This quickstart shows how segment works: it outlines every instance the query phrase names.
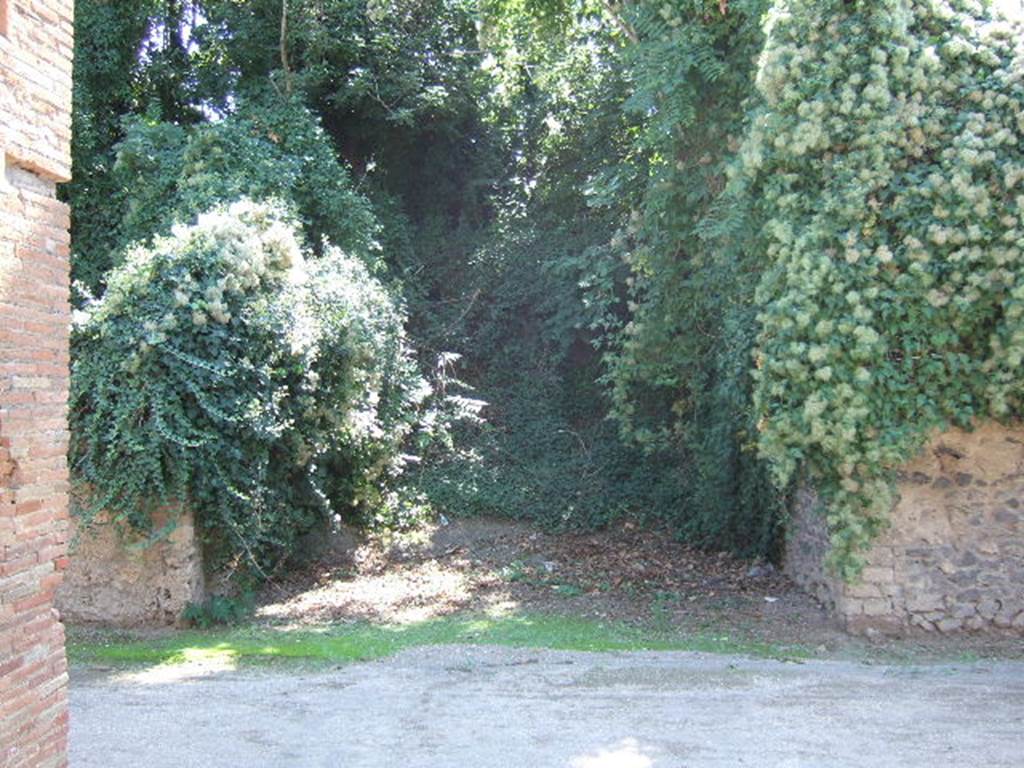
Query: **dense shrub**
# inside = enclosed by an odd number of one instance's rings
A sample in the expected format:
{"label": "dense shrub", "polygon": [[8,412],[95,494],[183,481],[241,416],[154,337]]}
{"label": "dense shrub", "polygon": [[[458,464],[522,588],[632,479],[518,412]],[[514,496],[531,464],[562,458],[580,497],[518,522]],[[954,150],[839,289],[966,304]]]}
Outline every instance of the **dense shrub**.
{"label": "dense shrub", "polygon": [[250,564],[266,564],[284,551],[297,534],[331,513],[380,509],[383,482],[403,468],[402,444],[421,426],[427,436],[437,430],[436,418],[425,411],[432,390],[419,374],[404,337],[402,308],[361,262],[330,246],[315,260],[301,247],[296,222],[276,207],[243,201],[199,215],[197,222],[128,251],[122,264],[109,274],[106,294],[80,314],[74,330],[71,410],[73,476],[93,493],[85,517],[106,509],[118,522],[151,531],[153,512],[159,507],[188,504],[224,554],[243,555]]}
{"label": "dense shrub", "polygon": [[836,563],[846,575],[858,570],[857,553],[883,525],[893,497],[890,482],[897,467],[917,450],[931,429],[981,418],[1020,415],[1022,409],[1024,204],[1024,28],[993,19],[985,4],[968,0],[781,0],[775,4],[757,79],[764,106],[754,115],[732,183],[754,212],[766,271],[758,291],[761,329],[757,344],[756,407],[760,420],[760,449],[783,483],[803,469],[831,501],[828,517]]}
{"label": "dense shrub", "polygon": [[776,552],[782,503],[755,451],[749,361],[756,334],[753,294],[759,275],[733,237],[704,235],[704,222],[718,195],[744,123],[745,101],[753,92],[754,62],[763,42],[760,21],[768,0],[734,0],[723,14],[716,1],[665,4],[638,3],[604,7],[554,2],[539,3],[531,13],[511,12],[485,31],[498,87],[487,104],[514,144],[502,196],[495,196],[496,219],[467,259],[438,248],[443,262],[423,276],[443,275],[431,306],[446,330],[454,328],[470,369],[467,376],[489,404],[487,426],[464,437],[468,450],[429,476],[432,497],[457,510],[475,509],[527,517],[552,526],[601,526],[625,515],[658,524],[691,542],[762,556]]}

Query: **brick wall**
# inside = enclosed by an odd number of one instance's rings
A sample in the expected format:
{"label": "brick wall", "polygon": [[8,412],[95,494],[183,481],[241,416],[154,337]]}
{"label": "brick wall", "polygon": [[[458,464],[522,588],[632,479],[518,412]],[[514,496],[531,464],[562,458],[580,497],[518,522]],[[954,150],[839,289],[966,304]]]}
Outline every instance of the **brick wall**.
{"label": "brick wall", "polygon": [[66,408],[68,377],[68,210],[56,200],[56,184],[69,178],[72,5],[70,0],[0,0],[0,15],[7,21],[0,37],[0,766],[43,768],[66,765],[66,669],[63,628],[51,602],[66,562],[67,517]]}
{"label": "brick wall", "polygon": [[829,546],[818,498],[806,489],[798,493],[789,529],[786,569],[791,577],[833,610],[851,632],[881,631],[886,633],[987,631],[1024,635],[1024,427],[1009,428],[989,422],[972,432],[953,430],[935,436],[919,457],[904,466],[899,487],[900,500],[890,514],[890,525],[867,554],[867,564],[859,581],[848,585],[835,579],[822,565]]}
{"label": "brick wall", "polygon": [[70,160],[69,147],[71,131],[70,114],[73,5],[71,0],[2,0],[7,7],[7,35],[0,35],[0,67],[3,86],[0,90],[0,120],[3,124],[0,139],[8,156],[13,157],[19,166],[56,181],[67,181],[70,177]]}

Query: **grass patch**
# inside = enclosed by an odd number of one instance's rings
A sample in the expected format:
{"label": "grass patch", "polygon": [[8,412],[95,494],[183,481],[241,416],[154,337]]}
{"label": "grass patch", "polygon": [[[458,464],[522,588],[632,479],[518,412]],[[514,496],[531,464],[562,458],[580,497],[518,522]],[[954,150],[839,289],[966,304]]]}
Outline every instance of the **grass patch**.
{"label": "grass patch", "polygon": [[171,665],[210,662],[229,662],[238,665],[293,661],[332,663],[377,659],[416,646],[466,644],[599,652],[653,650],[679,650],[739,654],[771,658],[802,658],[810,655],[804,648],[745,641],[722,635],[672,635],[619,623],[609,623],[559,616],[527,615],[501,618],[456,616],[401,626],[361,624],[333,626],[321,629],[290,630],[253,627],[181,632],[155,637],[141,637],[122,634],[69,633],[68,656],[74,664],[158,664]]}

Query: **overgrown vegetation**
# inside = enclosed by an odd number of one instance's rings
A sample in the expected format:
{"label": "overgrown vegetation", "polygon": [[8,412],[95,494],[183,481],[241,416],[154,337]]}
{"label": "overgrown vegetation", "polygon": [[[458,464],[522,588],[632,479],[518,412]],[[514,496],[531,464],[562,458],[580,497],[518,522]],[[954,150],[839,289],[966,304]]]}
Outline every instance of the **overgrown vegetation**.
{"label": "overgrown vegetation", "polygon": [[[828,498],[837,565],[848,574],[883,521],[891,475],[934,427],[1019,414],[1019,295],[1022,63],[1021,28],[992,23],[989,4],[970,0],[638,0],[619,4],[589,0],[170,0],[82,0],[76,5],[75,182],[71,186],[78,300],[90,313],[75,342],[74,469],[120,519],[145,528],[156,505],[188,498],[233,555],[268,562],[287,552],[297,532],[332,513],[390,526],[427,512],[513,514],[556,527],[599,526],[628,516],[697,543],[762,556],[776,553],[787,492],[796,481],[813,482]],[[173,304],[192,279],[204,291],[227,276],[228,250],[204,246],[203,222],[269,206],[303,255],[304,280],[270,280],[219,323],[207,307]],[[268,365],[263,379],[240,377],[235,392],[170,349],[212,366]],[[313,330],[296,349],[288,340],[311,317]],[[139,470],[126,479],[115,470],[130,458]],[[197,331],[189,312],[213,319]]]}
{"label": "overgrown vegetation", "polygon": [[108,273],[103,298],[88,307],[74,335],[71,463],[79,481],[88,486],[85,518],[102,511],[141,530],[150,530],[158,512],[187,505],[199,515],[213,542],[228,553],[244,554],[257,567],[276,551],[286,551],[294,537],[339,510],[353,509],[364,515],[401,514],[389,508],[390,481],[401,472],[405,441],[415,429],[425,436],[440,425],[427,404],[432,388],[421,378],[406,346],[400,306],[363,263],[330,246],[319,260],[300,248],[294,220],[273,208],[241,201],[201,214],[195,224],[131,249],[120,266]]}
{"label": "overgrown vegetation", "polygon": [[917,451],[931,429],[1020,414],[1024,331],[1021,257],[1024,253],[1024,120],[1024,49],[1021,26],[991,23],[979,3],[898,2],[856,3],[853,11],[840,4],[793,0],[774,10],[757,78],[762,105],[754,115],[732,180],[762,235],[753,247],[766,261],[756,300],[760,307],[755,408],[762,423],[758,445],[782,483],[802,471],[828,498],[834,562],[849,576],[859,567],[858,555],[883,524],[893,501],[892,474]]}

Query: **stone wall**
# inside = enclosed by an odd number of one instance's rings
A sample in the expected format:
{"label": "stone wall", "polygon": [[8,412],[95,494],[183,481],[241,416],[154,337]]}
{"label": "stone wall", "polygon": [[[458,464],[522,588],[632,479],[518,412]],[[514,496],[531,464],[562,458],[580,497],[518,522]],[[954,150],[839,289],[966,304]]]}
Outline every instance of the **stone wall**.
{"label": "stone wall", "polygon": [[[176,624],[188,602],[201,602],[204,597],[203,563],[192,515],[185,513],[167,537],[151,545],[138,538],[122,536],[113,525],[101,522],[73,537],[71,562],[57,594],[57,605],[66,621],[127,627]],[[156,520],[157,530],[165,521]]]}
{"label": "stone wall", "polygon": [[7,768],[45,768],[66,765],[66,669],[62,626],[51,602],[65,565],[67,530],[66,405],[68,381],[68,210],[56,198],[56,184],[69,178],[72,8],[71,0],[0,0],[0,273],[0,766]]}
{"label": "stone wall", "polygon": [[935,436],[920,456],[905,466],[899,486],[900,499],[891,515],[891,525],[870,550],[861,581],[845,585],[826,572],[822,562],[827,550],[827,535],[816,495],[804,489],[797,494],[788,536],[786,566],[789,576],[831,608],[852,632],[879,630],[887,633],[985,631],[1024,633],[1024,427],[1009,428],[989,423],[970,433],[954,430]]}

